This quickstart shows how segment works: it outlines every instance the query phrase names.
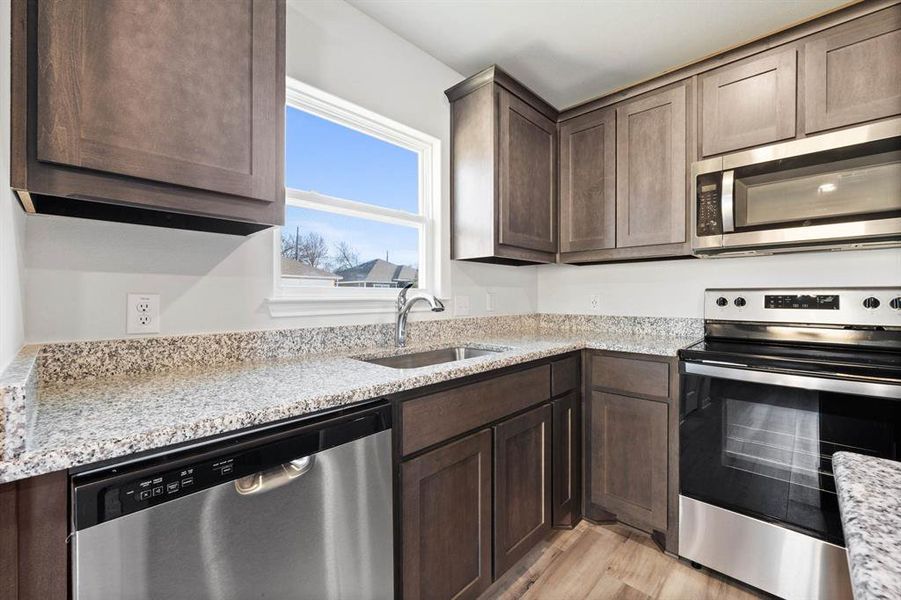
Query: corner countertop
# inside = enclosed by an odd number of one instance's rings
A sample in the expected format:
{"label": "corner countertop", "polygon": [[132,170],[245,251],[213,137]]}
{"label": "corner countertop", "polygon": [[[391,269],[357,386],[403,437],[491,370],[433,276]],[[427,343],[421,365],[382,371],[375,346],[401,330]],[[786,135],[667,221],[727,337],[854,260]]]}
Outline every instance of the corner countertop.
{"label": "corner countertop", "polygon": [[653,336],[606,332],[568,332],[557,334],[546,333],[515,337],[474,336],[407,348],[410,352],[463,343],[501,351],[496,354],[410,370],[399,370],[359,361],[352,357],[393,353],[393,349],[371,349],[337,355],[308,355],[302,358],[249,362],[138,375],[117,375],[83,381],[40,383],[36,403],[28,424],[24,451],[12,460],[0,461],[0,483],[87,464],[236,430],[360,403],[404,391],[582,349],[605,350],[671,356],[698,339],[678,336]]}
{"label": "corner countertop", "polygon": [[901,598],[901,462],[846,452],[838,452],[833,455],[833,466],[846,545],[853,593],[856,600],[893,600]]}

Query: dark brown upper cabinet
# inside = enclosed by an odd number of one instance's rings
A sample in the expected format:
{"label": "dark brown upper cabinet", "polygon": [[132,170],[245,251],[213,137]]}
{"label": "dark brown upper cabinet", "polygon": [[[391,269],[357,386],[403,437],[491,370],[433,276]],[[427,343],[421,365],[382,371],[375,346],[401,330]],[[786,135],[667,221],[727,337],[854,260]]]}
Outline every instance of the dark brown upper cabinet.
{"label": "dark brown upper cabinet", "polygon": [[285,5],[283,0],[235,0],[228,2],[159,2],[155,0],[13,0],[13,114],[11,186],[17,190],[26,210],[233,233],[247,233],[284,222],[284,81]]}
{"label": "dark brown upper cabinet", "polygon": [[550,405],[546,404],[522,415],[510,419],[495,426],[495,501],[494,526],[495,572],[499,574],[505,572],[550,531],[552,518],[551,511],[552,488],[551,483],[551,441],[552,413]]}
{"label": "dark brown upper cabinet", "polygon": [[681,252],[682,248],[671,248],[686,242],[686,198],[687,164],[686,160],[687,138],[686,84],[679,85],[629,101],[617,107],[616,206],[616,248],[656,246],[664,253]]}
{"label": "dark brown upper cabinet", "polygon": [[829,29],[805,44],[805,132],[810,133],[851,125],[901,114],[901,4],[891,7]]}
{"label": "dark brown upper cabinet", "polygon": [[758,145],[766,144],[794,137],[796,130],[796,83],[797,51],[792,47],[763,55],[713,70],[700,76],[700,86],[702,155],[709,156]]}
{"label": "dark brown upper cabinet", "polygon": [[561,224],[560,253],[614,248],[616,244],[616,190],[615,186],[616,156],[616,114],[614,110],[601,109],[562,123],[559,130],[560,146],[560,218]]}
{"label": "dark brown upper cabinet", "polygon": [[556,110],[498,68],[492,66],[448,90],[446,94],[451,103],[451,137],[452,259],[516,264],[555,262],[557,247],[556,162]]}
{"label": "dark brown upper cabinet", "polygon": [[449,599],[475,598],[490,585],[492,578],[491,534],[492,518],[492,437],[491,430],[484,430],[455,442],[430,451],[401,465],[401,469],[403,598],[414,600],[422,598]]}

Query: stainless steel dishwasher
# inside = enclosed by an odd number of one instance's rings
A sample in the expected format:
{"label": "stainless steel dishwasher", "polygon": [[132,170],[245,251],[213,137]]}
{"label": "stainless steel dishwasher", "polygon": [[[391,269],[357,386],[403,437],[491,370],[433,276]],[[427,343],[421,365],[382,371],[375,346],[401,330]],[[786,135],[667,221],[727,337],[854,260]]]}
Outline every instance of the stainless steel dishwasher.
{"label": "stainless steel dishwasher", "polygon": [[385,599],[394,597],[390,406],[384,404],[374,408],[312,422],[303,421],[120,464],[113,464],[73,475],[73,597],[77,600],[170,600],[329,599]]}

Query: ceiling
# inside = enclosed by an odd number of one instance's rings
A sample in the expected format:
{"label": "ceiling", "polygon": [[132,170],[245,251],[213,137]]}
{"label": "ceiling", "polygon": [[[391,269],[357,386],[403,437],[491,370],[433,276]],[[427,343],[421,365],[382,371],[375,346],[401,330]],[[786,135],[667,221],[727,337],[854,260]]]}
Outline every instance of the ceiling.
{"label": "ceiling", "polygon": [[493,63],[499,65],[556,107],[562,109],[723,49],[847,3],[847,0],[415,0],[347,0],[350,4],[466,77]]}

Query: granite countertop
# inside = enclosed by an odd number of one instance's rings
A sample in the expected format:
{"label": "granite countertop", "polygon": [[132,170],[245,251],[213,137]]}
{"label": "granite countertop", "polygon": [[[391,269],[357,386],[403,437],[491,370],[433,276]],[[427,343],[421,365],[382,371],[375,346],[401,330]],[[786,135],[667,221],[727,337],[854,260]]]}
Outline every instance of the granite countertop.
{"label": "granite countertop", "polygon": [[501,351],[494,355],[414,369],[400,370],[363,362],[352,357],[394,353],[393,349],[360,350],[339,355],[315,355],[267,361],[247,361],[224,365],[173,370],[161,373],[123,374],[80,381],[55,381],[39,384],[36,404],[28,420],[23,451],[13,459],[0,461],[0,483],[179,443],[242,428],[373,400],[391,394],[585,348],[671,356],[698,338],[673,335],[654,336],[613,332],[563,332],[517,336],[476,336],[408,347],[408,352],[463,343]]}
{"label": "granite countertop", "polygon": [[901,597],[901,462],[846,452],[840,452],[833,455],[834,472],[854,596],[856,600],[895,600]]}

